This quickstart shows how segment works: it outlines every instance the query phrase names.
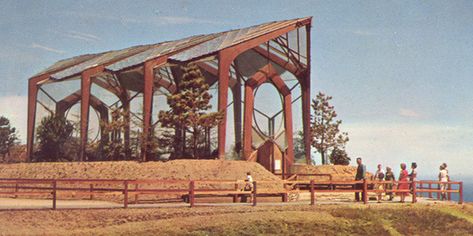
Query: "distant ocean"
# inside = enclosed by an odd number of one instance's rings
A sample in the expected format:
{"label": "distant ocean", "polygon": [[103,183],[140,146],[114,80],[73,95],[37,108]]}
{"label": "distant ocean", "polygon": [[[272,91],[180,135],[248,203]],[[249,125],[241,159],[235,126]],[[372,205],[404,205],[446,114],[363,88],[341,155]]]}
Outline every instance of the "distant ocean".
{"label": "distant ocean", "polygon": [[[464,202],[473,202],[473,176],[468,176],[463,175],[459,176],[455,176],[453,177],[452,181],[463,181],[463,196]],[[452,200],[457,202],[459,198],[459,194],[456,194],[452,193]],[[421,175],[420,179],[425,180],[435,180],[438,178],[436,177],[424,178],[423,179]],[[453,190],[454,189],[458,189],[458,185],[452,185]],[[436,197],[435,193],[433,197]]]}

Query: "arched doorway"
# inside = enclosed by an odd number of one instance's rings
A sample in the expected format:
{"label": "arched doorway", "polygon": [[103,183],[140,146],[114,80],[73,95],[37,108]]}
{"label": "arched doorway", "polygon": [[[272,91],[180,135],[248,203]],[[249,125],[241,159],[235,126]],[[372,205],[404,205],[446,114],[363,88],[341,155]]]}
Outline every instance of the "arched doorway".
{"label": "arched doorway", "polygon": [[[244,129],[243,152],[245,159],[251,161],[256,161],[261,164],[266,168],[274,173],[281,174],[284,176],[294,161],[292,118],[292,102],[290,89],[285,84],[271,64],[267,64],[252,76],[245,84],[245,97],[244,120]],[[268,123],[268,131],[266,135],[264,134],[259,136],[262,140],[259,145],[255,145],[254,139],[258,138],[258,129],[253,126],[255,98],[255,90],[260,86],[267,82],[272,83],[282,97],[284,132],[284,146],[277,142],[279,137],[274,131],[274,120],[271,116]]]}

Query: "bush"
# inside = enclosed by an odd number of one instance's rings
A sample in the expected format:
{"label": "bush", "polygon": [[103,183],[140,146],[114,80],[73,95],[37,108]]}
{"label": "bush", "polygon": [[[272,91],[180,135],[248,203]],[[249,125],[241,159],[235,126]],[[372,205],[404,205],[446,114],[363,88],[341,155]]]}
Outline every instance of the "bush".
{"label": "bush", "polygon": [[63,117],[51,115],[42,119],[40,124],[37,129],[36,137],[38,144],[38,150],[34,154],[33,161],[71,161],[77,156],[78,146],[78,142],[72,136],[74,129],[74,125]]}
{"label": "bush", "polygon": [[341,149],[335,148],[330,155],[330,161],[332,164],[339,165],[349,165],[351,159],[348,155],[345,150]]}

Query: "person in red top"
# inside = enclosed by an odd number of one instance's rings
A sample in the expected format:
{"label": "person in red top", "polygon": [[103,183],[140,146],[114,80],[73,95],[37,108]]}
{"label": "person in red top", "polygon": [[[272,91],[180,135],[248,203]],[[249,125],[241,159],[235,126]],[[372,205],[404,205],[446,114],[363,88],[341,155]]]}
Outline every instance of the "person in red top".
{"label": "person in red top", "polygon": [[[398,188],[400,190],[409,190],[409,183],[407,183],[409,175],[406,169],[406,164],[404,163],[400,164],[401,170],[399,177],[399,181],[406,181],[406,183],[399,183]],[[406,192],[399,192],[398,195],[400,195],[401,201],[402,202],[406,201],[405,200],[405,198],[408,193]]]}

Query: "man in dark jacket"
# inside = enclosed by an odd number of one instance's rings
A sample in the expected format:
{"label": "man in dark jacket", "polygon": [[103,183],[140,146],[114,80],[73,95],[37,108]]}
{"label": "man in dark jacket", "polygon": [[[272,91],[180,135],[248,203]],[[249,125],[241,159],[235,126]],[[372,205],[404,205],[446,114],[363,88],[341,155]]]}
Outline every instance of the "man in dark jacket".
{"label": "man in dark jacket", "polygon": [[[364,180],[366,176],[366,166],[362,164],[362,160],[359,156],[356,160],[358,165],[356,174],[355,179],[355,180],[359,181],[360,180]],[[363,184],[356,184],[355,187],[355,189],[359,190],[363,189]],[[356,201],[360,201],[359,192],[355,192],[355,199]],[[363,191],[362,194],[362,199],[366,198],[365,197]]]}

